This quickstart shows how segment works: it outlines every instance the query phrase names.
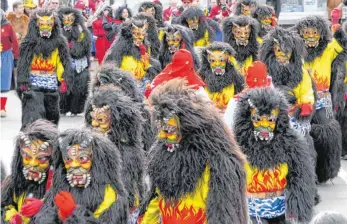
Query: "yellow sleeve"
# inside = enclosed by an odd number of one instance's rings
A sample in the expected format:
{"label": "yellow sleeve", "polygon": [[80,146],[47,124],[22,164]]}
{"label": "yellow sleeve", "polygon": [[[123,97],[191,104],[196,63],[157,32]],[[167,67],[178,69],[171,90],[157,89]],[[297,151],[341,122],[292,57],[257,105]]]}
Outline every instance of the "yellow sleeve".
{"label": "yellow sleeve", "polygon": [[151,200],[149,204],[141,222],[139,223],[144,224],[159,224],[160,222],[160,217],[159,200],[159,196],[157,196]]}
{"label": "yellow sleeve", "polygon": [[84,38],[85,36],[84,32],[81,32],[79,38],[78,37],[77,42],[81,42]]}
{"label": "yellow sleeve", "polygon": [[99,207],[95,210],[94,215],[95,218],[99,218],[102,214],[110,208],[112,204],[116,202],[117,198],[117,194],[114,189],[113,189],[111,185],[108,184],[105,189],[104,198],[103,202],[99,205]]}
{"label": "yellow sleeve", "polygon": [[263,39],[262,38],[258,36],[257,39],[258,44],[261,45],[263,43]]}
{"label": "yellow sleeve", "polygon": [[160,29],[158,34],[158,38],[161,42],[163,40],[164,34],[164,30],[162,29]]}
{"label": "yellow sleeve", "polygon": [[343,48],[335,38],[333,38],[333,39],[329,44],[328,46],[329,54],[333,55],[332,56],[331,60],[333,61],[343,50]]}
{"label": "yellow sleeve", "polygon": [[63,74],[64,72],[64,67],[60,59],[59,52],[57,49],[56,58],[56,72],[59,83],[60,82],[64,80]]}
{"label": "yellow sleeve", "polygon": [[303,68],[303,75],[302,80],[294,90],[293,89],[295,97],[296,95],[297,101],[297,105],[308,104],[314,105],[314,93],[312,87],[312,81],[310,76],[307,70]]}
{"label": "yellow sleeve", "polygon": [[120,67],[122,70],[130,72],[134,75],[135,73],[135,69],[136,71],[137,64],[133,57],[129,56],[124,56],[122,59],[122,61]]}
{"label": "yellow sleeve", "polygon": [[5,209],[5,221],[10,222],[10,221],[12,218],[17,212],[17,211],[13,205],[8,205],[10,206],[6,206]]}
{"label": "yellow sleeve", "polygon": [[206,45],[204,46],[206,46],[210,45],[209,34],[209,33],[206,29],[204,37]]}

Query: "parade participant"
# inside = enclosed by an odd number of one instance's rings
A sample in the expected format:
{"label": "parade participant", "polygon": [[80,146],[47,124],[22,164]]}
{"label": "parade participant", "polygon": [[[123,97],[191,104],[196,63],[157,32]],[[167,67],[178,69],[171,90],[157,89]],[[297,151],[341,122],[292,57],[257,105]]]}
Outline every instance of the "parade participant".
{"label": "parade participant", "polygon": [[178,23],[192,30],[194,34],[194,46],[197,47],[203,47],[207,46],[211,43],[216,39],[215,33],[212,28],[207,21],[204,13],[201,9],[193,7],[191,7],[187,9],[183,11],[183,12],[178,19]]}
{"label": "parade participant", "polygon": [[54,154],[54,175],[52,183],[52,187],[48,194],[40,211],[33,219],[34,223],[40,224],[55,223],[127,223],[128,219],[128,207],[127,194],[124,188],[121,175],[121,161],[119,152],[117,148],[112,142],[102,135],[86,130],[69,129],[60,134],[59,139],[59,148],[58,152]]}
{"label": "parade participant", "polygon": [[199,70],[199,61],[198,56],[195,51],[193,44],[194,35],[190,29],[180,25],[171,25],[167,26],[164,30],[164,34],[161,46],[159,58],[160,63],[163,68],[167,66],[172,60],[173,55],[180,49],[186,49],[192,54],[194,62],[194,66],[195,70]]}
{"label": "parade participant", "polygon": [[[261,5],[256,7],[252,14],[252,17],[258,21],[260,25],[259,36],[261,38],[263,38],[269,31],[274,29],[274,28],[277,24],[277,20],[276,15],[274,11],[270,6],[265,5]],[[262,40],[259,42],[262,43]]]}
{"label": "parade participant", "polygon": [[257,3],[255,0],[242,0],[237,3],[236,10],[234,15],[238,15],[251,16],[253,11],[255,10],[258,4]]}
{"label": "parade participant", "polygon": [[66,39],[61,33],[60,22],[57,16],[52,12],[46,9],[39,9],[31,16],[28,33],[21,44],[20,53],[17,69],[17,78],[18,94],[22,102],[22,127],[40,118],[43,118],[52,121],[57,124],[59,120],[59,97],[58,88],[61,93],[65,93],[72,83],[71,66],[70,56]]}
{"label": "parade participant", "polygon": [[223,34],[224,42],[230,44],[232,48],[236,51],[235,59],[236,59],[233,63],[236,68],[244,75],[246,74],[248,68],[252,63],[252,62],[257,60],[258,48],[259,44],[257,40],[258,32],[256,22],[253,18],[246,16],[238,16],[234,17],[231,17],[225,20],[223,24]]}
{"label": "parade participant", "polygon": [[62,28],[63,34],[68,41],[70,50],[70,54],[72,59],[72,68],[74,71],[74,82],[72,88],[74,90],[69,93],[65,93],[61,94],[60,103],[60,111],[63,115],[71,111],[71,116],[76,116],[84,111],[84,105],[88,95],[88,87],[90,79],[90,73],[88,68],[90,63],[89,58],[91,46],[91,35],[89,31],[85,26],[85,22],[80,12],[75,9],[71,8],[64,7],[59,9],[58,13],[62,23]]}
{"label": "parade participant", "polygon": [[160,5],[153,2],[147,1],[144,2],[143,1],[139,7],[139,13],[143,12],[146,14],[150,15],[156,20],[156,24],[158,28],[161,28],[165,26],[164,24],[163,15],[163,10],[161,6]]}
{"label": "parade participant", "polygon": [[21,223],[25,224],[30,222],[31,217],[38,213],[42,205],[42,200],[45,194],[51,187],[51,181],[53,174],[50,168],[52,164],[54,152],[57,150],[57,146],[56,142],[58,135],[57,127],[50,122],[40,119],[27,126],[22,132],[20,132],[15,141],[15,145],[14,156],[12,161],[11,174],[6,180],[6,184],[2,185],[1,194],[1,203],[2,223]]}
{"label": "parade participant", "polygon": [[7,117],[6,109],[6,105],[8,97],[5,92],[10,91],[11,87],[12,74],[14,67],[14,60],[17,60],[19,53],[19,48],[17,40],[16,35],[11,25],[6,18],[4,10],[0,10],[1,30],[1,41],[0,45],[1,59],[0,65],[1,77],[0,83],[1,82],[0,112],[0,117]]}
{"label": "parade participant", "polygon": [[125,188],[128,192],[129,209],[134,210],[142,200],[145,190],[144,184],[145,164],[144,160],[145,156],[143,149],[141,134],[144,133],[142,129],[144,120],[141,114],[141,103],[134,102],[131,98],[127,96],[117,88],[113,86],[103,86],[90,97],[86,103],[85,118],[86,126],[105,135],[116,145],[120,152],[123,164],[122,169],[122,175]]}
{"label": "parade participant", "polygon": [[108,6],[106,6],[103,12],[102,21],[102,25],[107,34],[106,37],[107,41],[105,47],[107,52],[107,50],[108,50],[115,39],[120,25],[121,24],[132,16],[130,9],[128,9],[126,4],[124,5],[119,7],[116,11],[116,16],[117,17],[113,18],[112,7]]}
{"label": "parade participant", "polygon": [[146,151],[149,151],[155,139],[156,132],[154,122],[149,109],[144,101],[144,95],[140,91],[137,86],[136,79],[132,77],[130,73],[126,71],[122,71],[121,69],[117,68],[111,63],[104,63],[95,77],[91,83],[91,93],[92,93],[107,86],[114,86],[117,88],[119,88],[136,103],[141,103],[141,113],[145,120],[143,124],[142,133],[141,135],[144,147],[142,148]]}
{"label": "parade participant", "polygon": [[229,17],[229,16],[231,13],[231,11],[228,6],[226,2],[226,0],[219,0],[215,6],[213,7],[209,13],[208,18],[213,19],[219,22],[220,22],[225,18]]}
{"label": "parade participant", "polygon": [[340,67],[342,70],[345,65],[343,60],[340,62],[334,61],[346,45],[346,38],[342,30],[339,30],[334,33],[334,38],[332,39],[328,24],[324,19],[318,16],[310,16],[302,19],[296,24],[295,29],[303,40],[308,54],[304,57],[304,68],[308,70],[314,82],[317,92],[316,111],[313,117],[311,135],[313,137],[315,148],[318,154],[317,167],[316,171],[319,183],[324,182],[337,176],[340,166],[341,146],[342,142],[341,135],[341,130],[338,122],[334,119],[333,110],[340,110],[339,105],[342,105],[344,95],[343,88],[339,88],[344,82],[337,82],[339,75],[333,73]]}
{"label": "parade participant", "polygon": [[105,58],[105,62],[112,62],[116,66],[120,68],[125,71],[129,71],[138,81],[139,88],[143,92],[148,84],[149,85],[155,76],[161,69],[160,63],[156,60],[150,56],[146,37],[147,27],[147,22],[143,20],[138,20],[132,19],[121,24],[120,30],[117,38],[109,50]]}
{"label": "parade participant", "polygon": [[174,12],[178,10],[177,5],[177,0],[170,0],[169,3],[169,7],[163,10],[163,18],[165,22],[167,22],[171,21],[172,17],[174,14]]}
{"label": "parade participant", "polygon": [[202,61],[202,65],[198,73],[207,85],[205,89],[208,94],[210,98],[215,104],[218,108],[224,111],[226,108],[230,99],[234,97],[238,93],[242,91],[244,86],[244,78],[240,72],[235,68],[230,59],[234,57],[235,53],[234,49],[231,48],[229,44],[221,42],[215,42],[210,45],[202,50],[201,54]]}
{"label": "parade participant", "polygon": [[290,128],[289,124],[288,107],[285,99],[279,91],[274,88],[255,88],[248,91],[240,96],[237,105],[233,132],[238,143],[242,151],[246,156],[248,161],[245,165],[247,176],[247,188],[248,210],[250,216],[253,224],[262,223],[284,223],[286,219],[302,222],[307,222],[312,218],[315,193],[315,182],[314,165],[306,158],[310,158],[308,146],[303,138],[296,134],[294,130]]}
{"label": "parade participant", "polygon": [[2,10],[5,12],[7,11],[8,7],[8,1],[6,0],[2,0],[0,4],[2,5],[0,5]]}
{"label": "parade participant", "polygon": [[248,220],[245,196],[245,180],[243,164],[244,159],[233,139],[212,103],[208,103],[191,88],[184,79],[174,79],[156,88],[150,97],[150,101],[155,110],[159,132],[158,138],[150,153],[148,169],[151,185],[150,194],[143,205],[140,214],[141,224],[200,223],[231,223],[246,224]]}

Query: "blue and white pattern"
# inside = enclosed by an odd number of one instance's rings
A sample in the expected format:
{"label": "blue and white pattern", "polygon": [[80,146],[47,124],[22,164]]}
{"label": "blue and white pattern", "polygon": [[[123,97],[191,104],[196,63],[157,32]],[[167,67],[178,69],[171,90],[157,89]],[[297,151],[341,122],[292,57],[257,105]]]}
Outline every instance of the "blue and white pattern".
{"label": "blue and white pattern", "polygon": [[84,69],[88,67],[88,60],[86,56],[84,57],[83,57],[79,59],[72,59],[72,67],[77,73],[81,73]]}
{"label": "blue and white pattern", "polygon": [[264,198],[266,199],[260,198],[248,197],[248,205],[249,215],[252,217],[257,217],[270,219],[273,218],[278,217],[285,214],[285,195],[284,192],[281,196],[277,197],[269,198]]}
{"label": "blue and white pattern", "polygon": [[309,120],[298,120],[294,117],[289,117],[290,119],[290,124],[291,128],[300,133],[303,135],[305,135],[311,131],[311,125]]}
{"label": "blue and white pattern", "polygon": [[325,108],[326,112],[326,114],[327,118],[331,118],[333,117],[332,102],[331,96],[329,92],[329,90],[325,90],[327,91],[322,91],[318,92],[318,99],[316,103],[316,110],[319,110]]}
{"label": "blue and white pattern", "polygon": [[151,81],[147,78],[145,77],[141,80],[143,81],[138,81],[138,87],[141,93],[143,94],[145,92],[147,85],[150,85],[151,83]]}
{"label": "blue and white pattern", "polygon": [[57,90],[58,88],[58,83],[57,79],[56,74],[31,74],[29,79],[31,86],[43,89],[53,90]]}

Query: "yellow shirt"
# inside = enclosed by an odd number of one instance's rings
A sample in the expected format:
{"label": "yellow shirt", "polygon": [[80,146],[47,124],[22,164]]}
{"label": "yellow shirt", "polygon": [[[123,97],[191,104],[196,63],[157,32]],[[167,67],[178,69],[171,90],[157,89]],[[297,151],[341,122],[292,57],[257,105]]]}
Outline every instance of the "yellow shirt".
{"label": "yellow shirt", "polygon": [[295,96],[297,100],[297,105],[308,104],[314,105],[314,92],[312,86],[312,81],[310,76],[306,69],[303,68],[302,77],[302,79],[300,83],[295,87],[293,91]]}
{"label": "yellow shirt", "polygon": [[[6,222],[10,222],[13,216],[17,214],[19,210],[20,212],[27,195],[24,193],[18,197],[17,198],[15,194],[14,197],[14,201],[17,205],[17,208],[14,207],[16,206],[11,205],[5,206],[5,220]],[[23,224],[26,224],[30,222],[30,218],[29,218],[22,216],[22,218]]]}
{"label": "yellow shirt", "polygon": [[222,92],[209,92],[211,91],[207,88],[209,87],[205,87],[205,90],[209,96],[210,99],[215,103],[216,107],[222,109],[226,109],[227,106],[230,99],[234,97],[234,84],[232,84],[228,86],[224,88],[223,88]]}
{"label": "yellow shirt", "polygon": [[158,196],[152,200],[149,204],[142,220],[141,224],[160,224],[160,219],[162,220],[161,224],[181,223],[207,223],[206,210],[206,206],[209,189],[209,185],[210,175],[209,166],[206,166],[205,170],[201,178],[198,182],[195,191],[182,197],[177,203],[173,204],[169,202],[165,202],[158,189],[157,190]]}
{"label": "yellow shirt", "polygon": [[147,70],[150,66],[149,62],[147,63],[143,63],[142,60],[139,60],[132,56],[124,56],[121,63],[120,67],[122,70],[131,72],[133,75],[137,80],[142,80],[145,75]]}
{"label": "yellow shirt", "polygon": [[163,40],[164,34],[165,34],[163,29],[159,29],[158,36],[158,38],[161,42]]}
{"label": "yellow shirt", "polygon": [[236,60],[236,58],[231,56],[230,59],[231,62],[238,71],[244,76],[246,76],[248,69],[248,67],[252,65],[253,61],[253,59],[252,55],[247,58],[246,58],[244,62],[241,62],[241,63]]}
{"label": "yellow shirt", "polygon": [[263,42],[263,39],[259,36],[257,37],[257,41],[259,45],[260,47]]}
{"label": "yellow shirt", "polygon": [[108,184],[105,189],[104,198],[103,202],[99,205],[99,207],[95,210],[94,215],[95,218],[99,218],[103,213],[109,209],[112,204],[116,202],[117,198],[117,194],[115,190]]}
{"label": "yellow shirt", "polygon": [[197,41],[194,42],[194,47],[205,47],[209,45],[210,45],[209,34],[208,30],[206,30],[204,34],[204,37],[203,37]]}
{"label": "yellow shirt", "polygon": [[304,65],[305,69],[307,69],[312,77],[315,83],[316,87],[319,92],[322,91],[328,90],[330,88],[331,76],[331,72],[332,64],[334,60],[343,50],[343,49],[340,45],[336,39],[333,39],[327,46],[325,50],[323,51],[322,55],[316,58],[311,62],[305,62]]}

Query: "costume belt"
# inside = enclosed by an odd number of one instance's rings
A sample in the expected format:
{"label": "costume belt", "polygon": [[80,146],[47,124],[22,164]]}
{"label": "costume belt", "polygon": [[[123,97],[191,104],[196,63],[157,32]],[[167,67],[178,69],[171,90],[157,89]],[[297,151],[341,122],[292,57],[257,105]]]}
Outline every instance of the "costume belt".
{"label": "costume belt", "polygon": [[329,120],[329,118],[333,118],[333,113],[332,104],[331,95],[329,91],[330,90],[323,90],[325,91],[320,91],[317,93],[318,97],[316,104],[316,110],[319,110],[325,108],[326,112],[326,116]]}
{"label": "costume belt", "polygon": [[29,81],[32,87],[35,87],[39,89],[56,90],[58,89],[58,84],[57,77],[55,73],[41,71],[38,73],[35,71],[31,71],[30,78],[29,76]]}
{"label": "costume belt", "polygon": [[81,73],[84,69],[88,67],[88,60],[86,56],[83,57],[78,59],[72,59],[72,67],[77,73]]}
{"label": "costume belt", "polygon": [[247,196],[249,197],[260,198],[264,198],[262,199],[277,197],[281,196],[283,194],[283,190],[277,190],[279,191],[267,192],[259,192],[257,193],[247,192]]}
{"label": "costume belt", "polygon": [[35,70],[31,70],[30,74],[31,72],[31,74],[40,75],[55,75],[55,72],[53,71],[49,71]]}

